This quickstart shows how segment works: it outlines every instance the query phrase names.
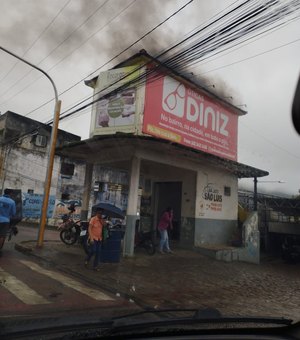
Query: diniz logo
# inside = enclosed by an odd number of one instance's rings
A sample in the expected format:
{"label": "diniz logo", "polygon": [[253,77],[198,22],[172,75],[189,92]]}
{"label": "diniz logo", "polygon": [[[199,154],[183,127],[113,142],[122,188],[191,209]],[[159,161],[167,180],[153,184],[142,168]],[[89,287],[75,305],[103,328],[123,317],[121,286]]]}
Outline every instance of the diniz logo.
{"label": "diniz logo", "polygon": [[226,136],[230,135],[227,129],[227,126],[229,119],[227,115],[221,112],[217,111],[209,105],[205,105],[204,97],[190,89],[186,89],[185,86],[172,78],[165,76],[163,84],[163,91],[162,108],[167,112],[180,118],[186,117],[187,120],[191,122],[198,122],[199,125]]}

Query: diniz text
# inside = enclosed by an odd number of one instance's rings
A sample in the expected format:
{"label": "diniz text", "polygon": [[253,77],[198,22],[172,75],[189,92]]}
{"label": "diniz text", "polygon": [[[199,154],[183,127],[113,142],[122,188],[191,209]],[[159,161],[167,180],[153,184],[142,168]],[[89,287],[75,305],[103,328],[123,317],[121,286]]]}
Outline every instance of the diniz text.
{"label": "diniz text", "polygon": [[186,101],[186,117],[188,121],[193,122],[198,122],[200,126],[204,126],[206,128],[211,128],[211,130],[221,134],[228,137],[229,133],[227,129],[227,125],[229,121],[229,119],[227,115],[221,112],[215,110],[210,106],[205,107],[204,102],[200,102],[190,96],[187,96]]}

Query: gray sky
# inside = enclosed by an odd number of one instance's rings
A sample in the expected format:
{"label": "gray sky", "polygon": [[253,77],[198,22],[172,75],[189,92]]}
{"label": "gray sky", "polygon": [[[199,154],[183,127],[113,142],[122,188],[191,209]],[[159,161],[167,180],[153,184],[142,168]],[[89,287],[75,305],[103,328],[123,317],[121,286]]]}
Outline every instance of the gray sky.
{"label": "gray sky", "polygon": [[[92,95],[92,90],[84,85],[83,80],[97,75],[99,71],[89,75],[187,2],[189,0],[108,0],[0,0],[1,8],[0,19],[0,45],[25,58],[48,72],[54,80],[60,93],[79,82],[79,84],[59,97],[63,101],[62,112],[82,99]],[[217,91],[222,88],[233,98],[231,102],[236,105],[246,104],[248,114],[239,118],[238,160],[243,163],[269,171],[270,176],[261,180],[276,181],[281,180],[287,182],[282,184],[270,183],[259,183],[259,191],[297,195],[300,188],[299,172],[300,160],[300,139],[294,130],[291,120],[291,105],[297,80],[300,73],[300,20],[298,19],[259,39],[255,38],[224,53],[196,65],[190,71],[197,75],[205,76],[207,82],[215,85]],[[50,120],[53,116],[53,102],[41,107],[44,103],[53,98],[53,91],[48,80],[37,72],[0,51],[0,110],[2,114],[9,110],[43,122]],[[131,48],[128,52],[104,67],[101,71],[105,70],[143,48],[155,56],[161,50],[171,46],[196,27],[237,1],[214,0],[210,1],[194,0],[190,5],[144,40]],[[82,113],[60,123],[60,128],[87,138],[89,132],[90,108]],[[253,180],[240,180],[240,187],[252,189]]]}

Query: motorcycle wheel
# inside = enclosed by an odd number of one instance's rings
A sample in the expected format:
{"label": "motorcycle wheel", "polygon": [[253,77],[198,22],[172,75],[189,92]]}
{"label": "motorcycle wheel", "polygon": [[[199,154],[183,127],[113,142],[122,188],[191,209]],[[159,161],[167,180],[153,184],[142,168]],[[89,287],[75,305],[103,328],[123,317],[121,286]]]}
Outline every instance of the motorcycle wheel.
{"label": "motorcycle wheel", "polygon": [[77,236],[76,232],[71,229],[65,229],[60,232],[60,237],[61,241],[67,245],[73,245],[77,240]]}
{"label": "motorcycle wheel", "polygon": [[148,255],[154,255],[156,250],[155,251],[155,246],[153,241],[150,238],[149,240],[145,240],[144,242],[144,246]]}

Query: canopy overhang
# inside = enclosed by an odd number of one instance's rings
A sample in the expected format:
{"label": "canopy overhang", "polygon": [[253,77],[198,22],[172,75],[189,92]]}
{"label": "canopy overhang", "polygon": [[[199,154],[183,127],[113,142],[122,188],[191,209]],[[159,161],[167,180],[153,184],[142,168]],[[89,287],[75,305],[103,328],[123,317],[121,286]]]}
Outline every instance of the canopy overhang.
{"label": "canopy overhang", "polygon": [[[166,162],[173,157],[185,161],[191,161],[196,163],[209,165],[217,167],[235,175],[239,178],[255,178],[267,176],[269,172],[234,161],[225,159],[205,152],[189,148],[185,146],[165,140],[146,136],[140,136],[128,134],[117,134],[113,135],[101,135],[88,139],[77,142],[71,143],[66,146],[57,148],[56,155],[67,158],[94,164],[99,164],[126,168],[129,160],[138,153],[141,158],[146,160],[150,160],[147,155],[155,152],[164,156]],[[183,163],[179,162],[178,167],[184,167]]]}

